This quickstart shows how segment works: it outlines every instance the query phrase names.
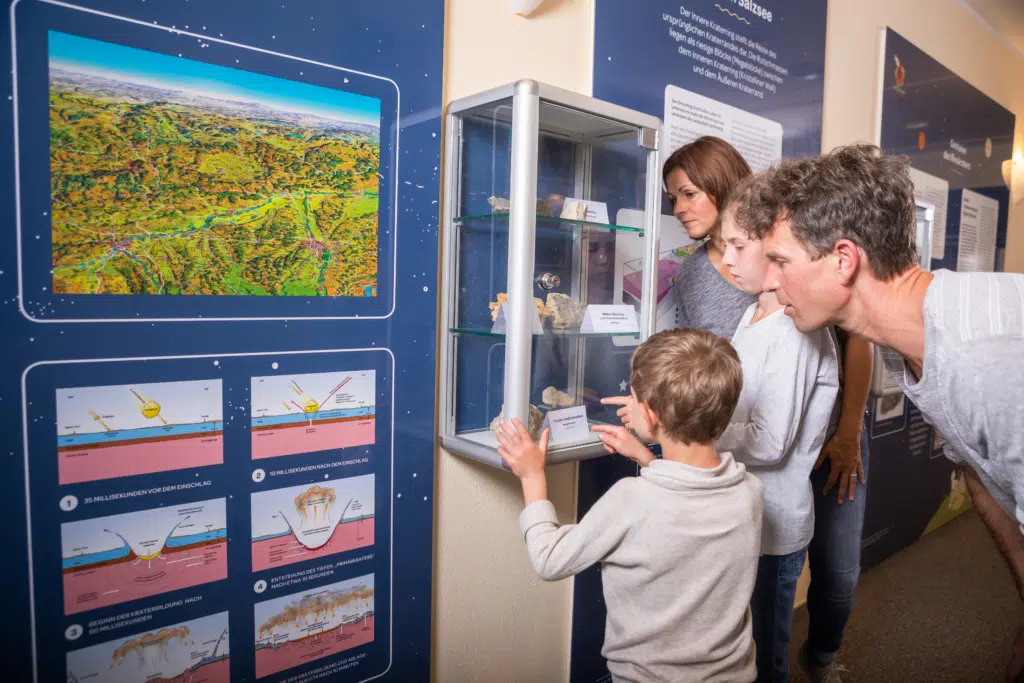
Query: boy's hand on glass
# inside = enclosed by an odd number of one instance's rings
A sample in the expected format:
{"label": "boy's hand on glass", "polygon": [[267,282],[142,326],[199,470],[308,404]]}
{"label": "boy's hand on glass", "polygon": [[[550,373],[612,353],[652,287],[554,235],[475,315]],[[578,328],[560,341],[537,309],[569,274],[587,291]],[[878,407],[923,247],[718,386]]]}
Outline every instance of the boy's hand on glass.
{"label": "boy's hand on glass", "polygon": [[603,405],[617,405],[621,407],[617,410],[617,416],[622,422],[624,427],[629,430],[634,428],[631,422],[630,413],[630,405],[633,400],[633,396],[617,396],[615,397],[608,397],[600,399]]}
{"label": "boy's hand on glass", "polygon": [[598,435],[608,453],[618,453],[632,460],[642,467],[646,467],[657,458],[652,453],[644,443],[625,427],[610,425],[593,425],[590,429]]}
{"label": "boy's hand on glass", "polygon": [[543,476],[546,462],[546,455],[549,437],[549,430],[545,429],[540,436],[539,444],[535,443],[526,428],[517,418],[513,418],[511,426],[508,422],[502,421],[497,432],[498,448],[498,453],[514,474],[522,480]]}

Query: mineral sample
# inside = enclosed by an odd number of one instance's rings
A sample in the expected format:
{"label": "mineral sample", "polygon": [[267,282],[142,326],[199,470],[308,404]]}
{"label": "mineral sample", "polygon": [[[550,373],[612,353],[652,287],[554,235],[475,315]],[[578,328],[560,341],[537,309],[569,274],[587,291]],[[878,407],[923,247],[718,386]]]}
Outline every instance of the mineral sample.
{"label": "mineral sample", "polygon": [[[489,303],[489,308],[491,312],[491,317],[492,321],[496,321],[501,304],[509,301],[506,293],[498,293],[496,297],[496,301]],[[553,312],[538,298],[534,297],[533,299],[539,315],[542,321],[551,316]]]}
{"label": "mineral sample", "polygon": [[571,200],[567,200],[564,205],[560,216],[561,218],[571,220],[585,220],[586,218],[587,208],[585,203]]}
{"label": "mineral sample", "polygon": [[549,386],[542,391],[542,402],[546,405],[553,408],[568,408],[574,405],[575,402],[572,396],[559,390],[553,386]]}
{"label": "mineral sample", "polygon": [[586,307],[566,294],[556,293],[547,294],[546,306],[552,312],[552,329],[566,329],[578,327],[582,324]]}
{"label": "mineral sample", "polygon": [[[510,201],[504,198],[493,196],[488,199],[488,203],[491,207],[493,213],[510,213]],[[541,199],[537,199],[536,206],[536,215],[550,217],[554,216],[554,211],[548,203]]]}
{"label": "mineral sample", "polygon": [[[541,429],[544,420],[543,415],[535,405],[529,405],[529,422],[528,429],[532,438],[536,439]],[[498,432],[500,428],[500,424],[504,419],[504,404],[498,416],[493,419],[490,426],[491,431]]]}

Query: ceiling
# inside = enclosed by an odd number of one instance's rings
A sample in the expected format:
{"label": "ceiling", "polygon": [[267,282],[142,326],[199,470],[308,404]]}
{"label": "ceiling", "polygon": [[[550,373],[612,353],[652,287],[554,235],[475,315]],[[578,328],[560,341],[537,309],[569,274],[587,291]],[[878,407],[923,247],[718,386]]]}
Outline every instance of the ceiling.
{"label": "ceiling", "polygon": [[961,4],[972,10],[987,24],[1020,53],[1024,56],[1024,0],[958,0]]}

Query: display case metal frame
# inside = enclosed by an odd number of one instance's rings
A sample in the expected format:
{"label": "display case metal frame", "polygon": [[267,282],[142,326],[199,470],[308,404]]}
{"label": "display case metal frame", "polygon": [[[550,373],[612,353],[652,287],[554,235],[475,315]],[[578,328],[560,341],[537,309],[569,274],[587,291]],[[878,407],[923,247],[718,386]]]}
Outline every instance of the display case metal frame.
{"label": "display case metal frame", "polygon": [[[492,466],[506,468],[495,448],[456,434],[455,394],[459,337],[453,333],[459,304],[459,228],[456,221],[461,204],[462,122],[468,112],[510,100],[512,108],[496,107],[494,117],[511,126],[511,168],[507,289],[504,378],[505,418],[529,422],[533,303],[539,134],[571,141],[575,148],[575,188],[579,199],[590,199],[591,153],[594,144],[628,138],[620,132],[574,130],[540,122],[541,104],[634,129],[638,145],[647,151],[644,230],[644,277],[641,290],[640,340],[646,339],[654,331],[655,317],[652,305],[656,295],[659,221],[661,200],[660,163],[658,152],[661,122],[658,118],[528,79],[453,101],[447,108],[445,126],[442,294],[440,368],[440,443],[446,450]],[[600,442],[549,449],[549,464],[578,460],[606,454]],[[573,269],[586,278],[586,246],[576,239],[573,249]],[[582,339],[578,339],[570,368],[569,383],[577,382],[582,373]]]}

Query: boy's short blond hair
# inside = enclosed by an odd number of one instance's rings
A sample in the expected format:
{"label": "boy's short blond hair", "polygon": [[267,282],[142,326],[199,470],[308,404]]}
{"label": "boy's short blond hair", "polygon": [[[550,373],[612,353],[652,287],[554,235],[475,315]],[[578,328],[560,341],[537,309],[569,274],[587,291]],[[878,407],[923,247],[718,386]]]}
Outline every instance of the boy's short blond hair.
{"label": "boy's short blond hair", "polygon": [[649,406],[659,417],[660,428],[666,436],[685,444],[713,442],[726,430],[735,409],[742,387],[742,372],[739,357],[730,342],[709,332],[695,329],[679,329],[656,333],[644,342],[634,353],[631,364],[631,386],[638,399]]}

